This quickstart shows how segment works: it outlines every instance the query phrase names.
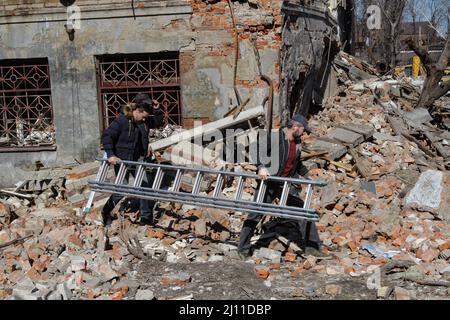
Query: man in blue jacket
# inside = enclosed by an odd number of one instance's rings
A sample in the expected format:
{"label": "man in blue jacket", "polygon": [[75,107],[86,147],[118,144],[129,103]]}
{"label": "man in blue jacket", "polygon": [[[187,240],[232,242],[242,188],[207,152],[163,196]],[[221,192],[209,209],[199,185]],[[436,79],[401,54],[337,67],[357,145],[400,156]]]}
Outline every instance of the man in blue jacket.
{"label": "man in blue jacket", "polygon": [[[304,116],[298,114],[293,116],[286,127],[280,129],[277,143],[274,144],[277,150],[271,150],[271,137],[270,132],[266,138],[268,155],[272,157],[278,156],[278,161],[271,161],[270,164],[275,176],[297,178],[301,176],[308,179],[308,170],[303,164],[301,160],[301,137],[305,131],[310,132],[307,120]],[[330,259],[330,256],[320,251],[321,242],[315,223],[302,220],[300,221],[292,221],[298,229],[302,237],[301,242],[306,255],[312,255],[321,259]],[[238,247],[239,256],[244,260],[251,255],[251,247],[250,240],[259,222],[264,215],[251,213],[247,216],[240,234],[240,241]],[[282,184],[272,181],[267,184],[267,189],[264,200],[265,203],[270,203],[276,198],[280,198],[281,194]],[[267,179],[270,174],[268,168],[268,164],[264,164],[258,163],[258,175],[263,180]],[[303,207],[303,201],[299,198],[289,194],[287,201],[287,205],[292,206]]]}
{"label": "man in blue jacket", "polygon": [[[114,166],[116,176],[120,167],[116,162],[121,160],[136,161],[141,157],[149,157],[152,151],[148,149],[148,129],[145,121],[153,114],[153,126],[157,127],[162,124],[164,116],[156,100],[151,100],[147,94],[138,94],[135,98],[135,103],[130,103],[124,106],[123,111],[102,134],[101,140],[108,159],[108,162]],[[152,210],[154,202],[140,198],[140,224],[151,224],[153,221],[153,214]],[[104,206],[101,213],[104,225],[110,224],[111,219],[111,212],[123,196],[113,193]],[[145,176],[142,185],[145,187],[149,185],[148,176]],[[130,173],[134,176],[134,170],[129,170],[126,175],[124,181],[127,182]]]}

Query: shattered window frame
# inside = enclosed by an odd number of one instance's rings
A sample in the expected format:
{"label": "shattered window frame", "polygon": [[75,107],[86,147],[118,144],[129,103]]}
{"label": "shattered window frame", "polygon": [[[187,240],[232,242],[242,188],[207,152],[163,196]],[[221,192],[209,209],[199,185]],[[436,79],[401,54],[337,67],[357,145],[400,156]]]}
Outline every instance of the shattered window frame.
{"label": "shattered window frame", "polygon": [[104,130],[120,114],[122,106],[132,101],[137,93],[145,93],[149,95],[151,99],[157,100],[164,113],[164,118],[165,124],[182,125],[181,87],[180,74],[180,51],[174,51],[172,52],[144,53],[126,54],[111,54],[95,56],[97,79],[97,83],[99,110],[101,116],[100,121],[100,130]]}
{"label": "shattered window frame", "polygon": [[0,151],[21,151],[33,149],[37,149],[56,150],[56,145],[52,97],[51,89],[50,72],[48,58],[32,58],[30,59],[22,59],[0,60]]}

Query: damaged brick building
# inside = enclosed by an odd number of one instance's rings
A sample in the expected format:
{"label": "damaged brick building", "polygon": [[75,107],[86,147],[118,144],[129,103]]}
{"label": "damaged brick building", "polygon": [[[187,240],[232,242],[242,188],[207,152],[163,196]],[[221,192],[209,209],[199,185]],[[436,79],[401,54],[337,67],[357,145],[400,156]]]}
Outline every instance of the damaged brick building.
{"label": "damaged brick building", "polygon": [[[292,112],[309,113],[311,105],[320,107],[322,101],[333,89],[333,73],[329,62],[342,43],[349,45],[351,28],[343,17],[351,15],[353,1],[299,0],[251,0],[245,1],[211,0],[169,0],[165,1],[89,0],[66,1],[52,0],[4,0],[0,6],[0,168],[3,172],[1,185],[11,185],[38,162],[46,166],[91,161],[99,154],[101,132],[119,112],[122,105],[132,100],[137,92],[146,92],[161,103],[166,114],[166,122],[190,128],[196,119],[206,123],[219,119],[233,107],[250,98],[249,106],[263,105],[267,110],[266,118],[269,126],[277,126]],[[67,9],[64,5],[74,4],[80,8],[80,28],[72,30],[66,26],[68,17]]]}

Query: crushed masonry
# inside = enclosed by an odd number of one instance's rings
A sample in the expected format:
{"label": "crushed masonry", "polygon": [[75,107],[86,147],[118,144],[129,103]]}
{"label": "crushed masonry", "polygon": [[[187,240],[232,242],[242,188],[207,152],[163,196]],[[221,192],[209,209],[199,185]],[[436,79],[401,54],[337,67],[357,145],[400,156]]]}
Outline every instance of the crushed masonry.
{"label": "crushed masonry", "polygon": [[[381,285],[367,290],[380,299],[410,300],[428,296],[427,285],[449,288],[450,284],[450,214],[449,133],[431,124],[423,111],[411,113],[411,103],[399,98],[402,88],[411,88],[407,78],[377,77],[373,69],[347,55],[340,55],[335,62],[340,89],[309,122],[314,132],[305,136],[303,157],[310,168],[310,179],[327,181],[328,185],[313,193],[312,206],[321,216],[317,225],[324,245],[333,258],[326,261],[303,255],[296,229],[268,217],[258,226],[259,234],[251,240],[260,245],[245,262],[241,262],[237,253],[238,236],[246,213],[167,202],[159,202],[154,226],[136,225],[137,213],[132,210],[124,212],[124,221],[116,218],[106,230],[100,223],[100,210],[108,195],[96,193],[91,210],[85,214],[82,210],[90,194],[87,182],[94,179],[99,166],[97,162],[53,170],[45,169],[32,173],[14,189],[0,189],[0,299],[64,300],[69,299],[137,299],[141,300],[195,298],[202,292],[209,292],[214,279],[202,285],[196,272],[176,270],[174,266],[194,264],[251,267],[246,275],[273,289],[281,281],[296,281],[310,274],[317,278],[331,279],[322,287],[305,287],[289,292],[290,297],[314,298],[327,296],[338,298],[348,293],[349,287],[337,279],[365,279],[379,271],[383,279]],[[223,168],[237,172],[255,173],[257,169],[253,162],[232,163],[224,161],[216,154],[218,142],[212,146],[192,144],[189,140],[198,133],[167,127],[161,132],[152,133],[157,139],[152,144],[160,160],[181,164],[189,161],[200,167]],[[264,108],[259,107],[242,111],[235,119],[231,116],[209,125],[205,130],[223,129],[264,115]],[[146,261],[154,262],[161,271],[151,287],[146,280],[137,280],[138,266]],[[242,196],[251,199],[255,193],[256,180],[245,185]],[[225,185],[222,191],[223,197],[232,197],[237,185]],[[170,293],[171,288],[198,288],[198,292]],[[201,186],[201,192],[213,192],[216,180]],[[164,151],[178,148],[178,157],[164,158]],[[245,297],[260,297],[249,288],[242,288]],[[182,188],[189,191],[194,182],[188,179],[182,183]],[[442,110],[448,110],[449,97],[442,97]],[[254,128],[248,128],[243,131],[248,136]],[[417,99],[417,92],[411,92],[412,99]]]}

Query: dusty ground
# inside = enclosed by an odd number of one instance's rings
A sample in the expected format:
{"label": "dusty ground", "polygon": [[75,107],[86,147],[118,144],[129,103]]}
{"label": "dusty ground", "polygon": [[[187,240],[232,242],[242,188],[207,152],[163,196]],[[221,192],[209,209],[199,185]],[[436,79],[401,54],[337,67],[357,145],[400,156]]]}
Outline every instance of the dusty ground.
{"label": "dusty ground", "polygon": [[[367,277],[354,278],[350,276],[333,276],[318,274],[313,271],[306,271],[295,278],[282,276],[288,272],[289,265],[282,265],[278,272],[265,281],[255,275],[253,263],[232,259],[223,262],[207,263],[169,264],[153,260],[140,263],[137,268],[136,280],[142,284],[146,283],[149,289],[153,290],[156,299],[170,299],[192,295],[193,300],[207,300],[211,299],[228,300],[232,299],[239,300],[268,300],[272,299],[293,300],[297,299],[304,300],[314,299],[325,300],[337,299],[342,300],[370,300],[377,299],[376,290],[368,290],[367,285]],[[406,289],[415,291],[418,299],[450,300],[449,290],[443,287],[421,286],[400,280],[388,281],[384,280],[383,286],[401,286]],[[176,273],[185,272],[191,276],[191,281],[185,285],[175,285],[169,286],[160,284],[162,275],[172,272]],[[341,293],[333,295],[325,293],[325,286],[334,284],[341,287]]]}

